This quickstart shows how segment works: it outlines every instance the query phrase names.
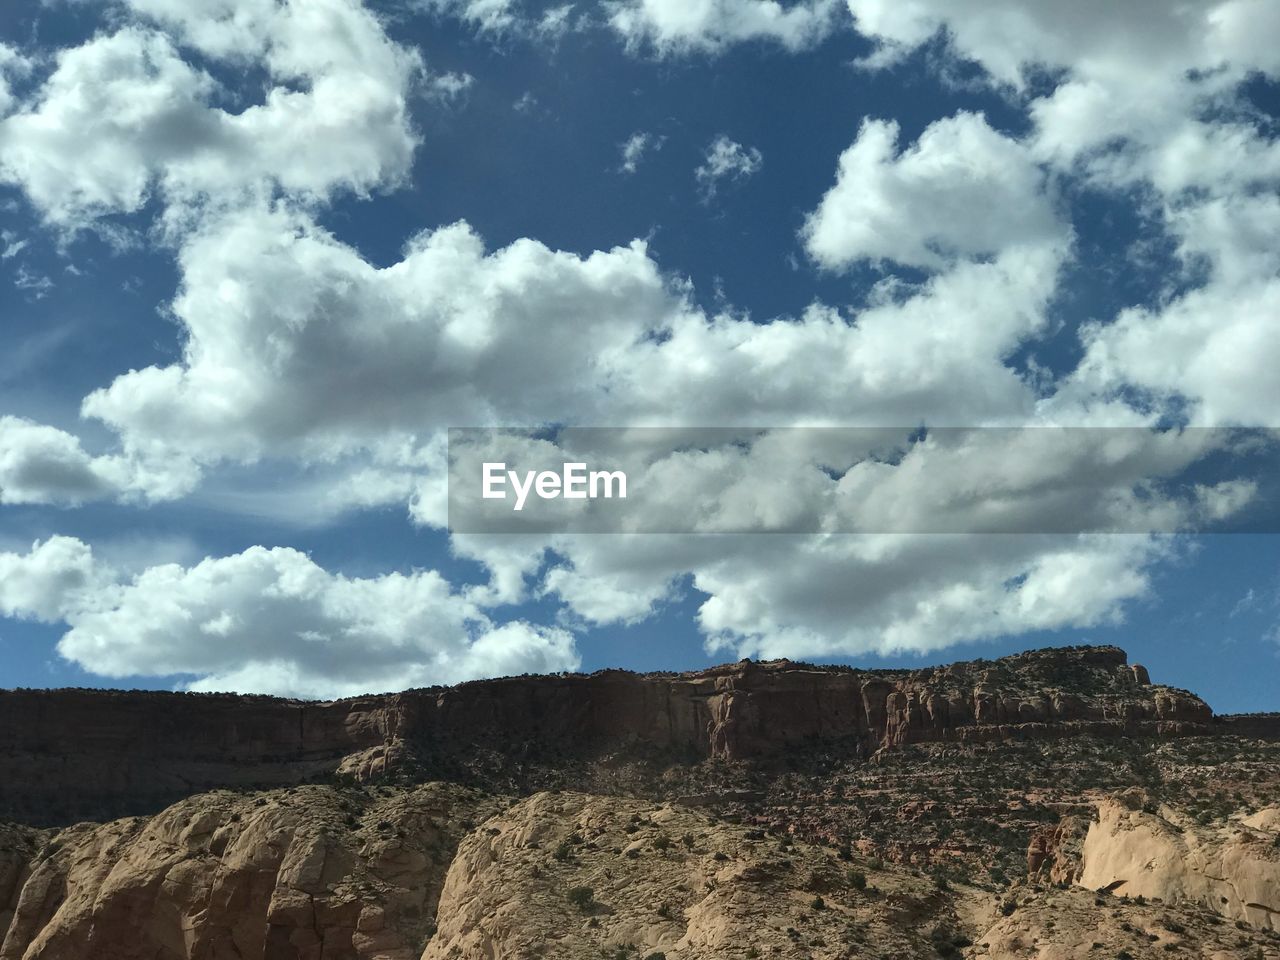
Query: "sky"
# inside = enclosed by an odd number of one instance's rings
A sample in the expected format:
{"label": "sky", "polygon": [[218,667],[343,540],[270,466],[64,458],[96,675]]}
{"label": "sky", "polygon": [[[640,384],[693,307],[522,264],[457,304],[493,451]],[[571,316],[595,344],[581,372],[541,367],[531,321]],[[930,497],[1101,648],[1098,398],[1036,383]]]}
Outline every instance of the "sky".
{"label": "sky", "polygon": [[[910,667],[1061,644],[1118,643],[1158,681],[1197,691],[1218,711],[1280,710],[1280,547],[1264,523],[1272,469],[1215,470],[1233,428],[1280,428],[1280,47],[1280,7],[1271,0],[1046,4],[994,0],[591,0],[546,4],[516,0],[17,0],[0,16],[0,687],[92,686],[235,691],[326,698],[529,672],[689,669],[744,657]],[[670,533],[474,535],[449,530],[446,500],[449,427],[740,427],[760,430],[758,443],[645,461]],[[890,463],[847,452],[837,469],[785,444],[779,427],[1071,427],[1071,442],[1037,448],[983,439],[960,451],[924,441]],[[875,519],[973,515],[973,492],[999,496],[1019,520],[1008,533],[828,533],[851,501]],[[1082,514],[1126,518],[1125,535],[1087,530]],[[686,503],[713,503],[721,528],[688,521]],[[802,532],[760,534],[783,513]],[[1140,439],[1116,455],[1114,427]]]}

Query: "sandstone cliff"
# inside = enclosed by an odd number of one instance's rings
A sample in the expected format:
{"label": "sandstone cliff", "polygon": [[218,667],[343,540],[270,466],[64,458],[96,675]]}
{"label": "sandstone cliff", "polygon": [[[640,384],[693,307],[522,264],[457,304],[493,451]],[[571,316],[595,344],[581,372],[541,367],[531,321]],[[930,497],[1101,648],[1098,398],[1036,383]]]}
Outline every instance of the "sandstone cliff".
{"label": "sandstone cliff", "polygon": [[656,960],[972,957],[988,960],[1179,956],[1279,960],[1280,742],[1274,716],[1218,719],[1192,694],[1156,685],[1117,648],[1069,648],[918,671],[858,671],[787,663],[738,663],[692,674],[525,677],[321,704],[249,697],[78,691],[0,693],[0,808],[27,824],[0,822],[0,960],[533,960],[537,958]]}
{"label": "sandstone cliff", "polygon": [[0,816],[41,825],[154,811],[183,796],[219,787],[287,785],[348,773],[360,779],[378,778],[409,756],[419,761],[421,776],[451,780],[482,749],[502,760],[522,763],[594,757],[624,749],[692,760],[779,756],[797,743],[836,741],[859,758],[909,743],[1145,734],[1163,736],[1206,731],[1213,717],[1207,705],[1190,693],[1150,684],[1143,668],[1127,665],[1125,652],[1111,646],[1043,651],[916,671],[863,671],[786,662],[732,664],[696,673],[638,675],[616,670],[587,675],[512,678],[325,703],[224,695],[74,690],[0,691]]}
{"label": "sandstone cliff", "polygon": [[1087,888],[1166,902],[1189,902],[1204,906],[1228,918],[1266,929],[1280,931],[1280,808],[1268,808],[1251,815],[1200,825],[1167,805],[1159,809],[1143,809],[1130,794],[1102,799],[1097,806],[1097,820],[1090,825],[1080,853],[1081,869],[1077,883]]}
{"label": "sandstone cliff", "polygon": [[1222,920],[1181,900],[1132,899],[1018,882],[1001,891],[747,827],[708,811],[634,799],[544,792],[519,800],[483,796],[454,785],[432,784],[411,788],[304,787],[246,796],[222,791],[191,798],[151,817],[78,825],[51,836],[27,831],[10,859],[19,863],[12,915],[0,915],[0,959],[9,960],[531,960],[535,958],[653,960],[828,960],[981,957],[987,960],[1083,960],[1196,956],[1214,960],[1277,960],[1280,937]]}
{"label": "sandstone cliff", "polygon": [[427,785],[387,797],[310,786],[253,797],[219,791],[186,800],[151,818],[129,818],[101,825],[81,824],[62,831],[29,856],[9,917],[0,923],[0,960],[239,960],[250,956],[304,960],[416,960],[433,929],[439,894],[456,845],[467,830],[505,804],[450,785]]}

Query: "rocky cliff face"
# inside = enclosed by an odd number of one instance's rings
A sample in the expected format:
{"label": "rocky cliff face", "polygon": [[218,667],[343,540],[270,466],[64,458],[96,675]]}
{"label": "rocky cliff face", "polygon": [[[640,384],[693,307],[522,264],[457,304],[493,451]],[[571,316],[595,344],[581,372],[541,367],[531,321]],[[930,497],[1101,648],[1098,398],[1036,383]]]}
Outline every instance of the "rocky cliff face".
{"label": "rocky cliff face", "polygon": [[1090,826],[1080,853],[1081,870],[1077,882],[1082,886],[1150,900],[1197,903],[1226,917],[1264,929],[1280,931],[1280,807],[1273,807],[1211,825],[1196,824],[1172,807],[1144,806],[1130,794],[1102,799],[1097,806],[1097,819]]}
{"label": "rocky cliff face", "polygon": [[1036,725],[1087,724],[1120,729],[1142,725],[1204,724],[1213,716],[1205,703],[1190,693],[1151,685],[1143,668],[1128,666],[1125,653],[1114,646],[1037,651],[990,662],[979,661],[920,671],[866,671],[817,667],[785,661],[758,663],[746,661],[696,673],[644,675],[608,671],[586,676],[511,679],[468,684],[448,691],[405,694],[414,700],[403,735],[406,739],[453,740],[460,736],[511,742],[513,738],[596,746],[633,741],[710,758],[736,759],[771,754],[797,742],[814,739],[848,739],[867,751],[908,743],[1011,735],[1015,726],[1031,737],[1043,732]]}
{"label": "rocky cliff face", "polygon": [[1050,650],[919,671],[861,671],[782,662],[733,664],[696,673],[640,675],[610,670],[586,676],[520,677],[326,703],[308,703],[262,697],[78,690],[0,691],[0,816],[41,825],[148,812],[194,792],[220,787],[288,785],[342,773],[374,780],[408,756],[427,757],[425,774],[441,775],[451,759],[481,748],[504,758],[589,757],[630,747],[687,759],[737,760],[778,755],[797,743],[836,741],[858,756],[913,743],[1141,733],[1164,736],[1204,731],[1213,717],[1207,705],[1190,693],[1150,684],[1143,668],[1128,665],[1123,651],[1113,647]]}
{"label": "rocky cliff face", "polygon": [[[542,792],[523,799],[489,797],[453,785],[427,784],[410,789],[303,787],[245,796],[223,791],[192,797],[152,817],[77,825],[52,835],[31,832],[6,855],[17,866],[8,913],[0,914],[0,960],[523,960],[543,957],[564,960],[713,960],[767,957],[783,960],[824,960],[982,957],[986,960],[1202,957],[1212,960],[1277,960],[1280,942],[1264,924],[1227,924],[1182,887],[1148,885],[1146,898],[1100,895],[1082,888],[1017,884],[998,890],[750,828],[706,810],[629,798]],[[1108,864],[1148,871],[1127,854],[1160,857],[1167,881],[1180,862],[1148,846],[1153,836],[1143,825],[1125,825],[1124,801],[1106,800],[1096,840],[1112,849]],[[1249,896],[1270,896],[1254,871]],[[1274,811],[1252,819],[1272,824]]]}
{"label": "rocky cliff face", "polygon": [[1274,716],[1216,719],[1194,695],[1155,685],[1116,648],[1070,648],[918,671],[857,671],[787,663],[739,663],[691,674],[526,677],[322,704],[249,697],[74,691],[0,693],[0,960],[532,960],[536,958],[658,960],[969,957],[988,960],[1190,956],[1279,960],[1280,742]]}
{"label": "rocky cliff face", "polygon": [[396,696],[313,704],[263,697],[82,690],[0,690],[0,812],[0,817],[45,824],[155,811],[189,794],[220,787],[294,784],[335,769],[345,755],[396,739],[401,722]]}
{"label": "rocky cliff face", "polygon": [[188,799],[151,818],[129,818],[104,824],[78,824],[28,851],[12,896],[11,914],[0,923],[0,960],[156,960],[162,958],[229,960],[251,957],[321,960],[409,960],[417,958],[433,930],[440,891],[460,838],[506,804],[450,785],[433,784],[385,797],[313,786],[249,797],[220,791]]}

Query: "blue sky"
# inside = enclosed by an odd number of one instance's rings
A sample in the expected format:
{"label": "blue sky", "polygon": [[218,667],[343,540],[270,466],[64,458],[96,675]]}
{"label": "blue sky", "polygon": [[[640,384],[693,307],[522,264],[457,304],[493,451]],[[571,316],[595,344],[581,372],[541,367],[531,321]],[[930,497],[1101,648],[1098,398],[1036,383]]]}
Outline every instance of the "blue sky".
{"label": "blue sky", "polygon": [[[1272,536],[923,538],[601,537],[483,541],[450,535],[439,511],[441,434],[450,425],[799,423],[1275,426],[1280,280],[1280,59],[1262,41],[1272,8],[1249,0],[1029,11],[1008,0],[772,4],[763,0],[581,2],[552,8],[501,0],[407,3],[134,0],[16,4],[0,30],[0,685],[224,689],[329,696],[521,671],[689,668],[749,655],[874,665],[937,663],[1058,643],[1117,642],[1161,681],[1199,691],[1219,711],[1280,709],[1280,554]],[[938,466],[924,494],[944,494],[968,482]],[[1086,484],[1086,468],[1064,460],[1054,483]],[[1025,464],[988,465],[1016,487]]]}

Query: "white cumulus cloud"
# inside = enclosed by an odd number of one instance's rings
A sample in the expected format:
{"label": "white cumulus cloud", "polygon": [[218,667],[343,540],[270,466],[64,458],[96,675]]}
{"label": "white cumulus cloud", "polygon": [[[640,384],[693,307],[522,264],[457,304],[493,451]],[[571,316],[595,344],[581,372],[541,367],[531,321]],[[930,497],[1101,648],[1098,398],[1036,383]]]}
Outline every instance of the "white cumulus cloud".
{"label": "white cumulus cloud", "polygon": [[769,41],[792,51],[800,51],[816,45],[834,30],[839,5],[833,0],[806,0],[788,4],[772,0],[622,0],[606,3],[610,24],[631,48],[649,47],[661,55],[719,51],[729,44],[751,41]]}
{"label": "white cumulus cloud", "polygon": [[[326,0],[311,4],[265,2],[185,4],[140,0],[134,6],[147,18],[59,52],[53,72],[28,100],[0,122],[0,178],[19,184],[49,220],[63,226],[83,226],[102,214],[138,211],[156,189],[170,202],[216,199],[220,205],[276,188],[303,197],[323,197],[340,188],[363,192],[398,182],[407,173],[416,143],[406,104],[409,82],[420,68],[416,55],[389,41],[376,19],[355,0]],[[264,67],[272,83],[263,100],[232,112],[214,104],[219,84],[183,58],[183,44],[240,69],[255,60]]]}
{"label": "white cumulus cloud", "polygon": [[194,480],[193,471],[180,460],[146,462],[117,455],[95,456],[86,452],[78,438],[62,430],[18,417],[0,416],[0,504],[46,504],[72,506],[93,500],[140,497],[157,500],[170,499],[188,492]]}
{"label": "white cumulus cloud", "polygon": [[930,125],[911,147],[897,151],[898,125],[892,121],[866,120],[853,144],[840,155],[836,182],[807,220],[803,234],[808,253],[824,267],[839,268],[861,259],[884,260],[934,270],[959,257],[990,256],[1012,245],[1062,243],[1066,232],[1055,216],[1043,174],[1023,145],[993,130],[981,114],[961,113]]}
{"label": "white cumulus cloud", "polygon": [[[1267,374],[1276,361],[1280,217],[1274,194],[1280,186],[1280,145],[1242,92],[1244,82],[1255,75],[1280,76],[1280,47],[1260,40],[1280,29],[1280,8],[1263,0],[1217,0],[1188,4],[1143,0],[1131,3],[1023,4],[1008,0],[848,0],[858,29],[881,44],[869,66],[890,62],[942,31],[956,54],[977,63],[1027,109],[1033,124],[1024,141],[1031,157],[1064,175],[1076,177],[1120,200],[1138,199],[1155,230],[1164,229],[1177,246],[1184,272],[1168,278],[1168,292],[1153,304],[1132,305],[1081,329],[1085,358],[1051,403],[1089,403],[1134,391],[1188,414],[1197,423],[1275,426],[1280,399],[1276,378]],[[1028,81],[1048,75],[1055,80],[1043,94]]]}
{"label": "white cumulus cloud", "polygon": [[349,695],[526,672],[550,672],[575,668],[579,661],[571,634],[517,620],[495,625],[482,608],[432,570],[358,579],[328,572],[294,549],[254,547],[233,556],[206,559],[193,565],[162,564],[126,578],[95,560],[89,547],[74,538],[58,537],[36,544],[28,554],[0,553],[0,613],[67,624],[57,649],[63,657],[96,674],[108,676],[191,674],[188,688],[316,697]]}

